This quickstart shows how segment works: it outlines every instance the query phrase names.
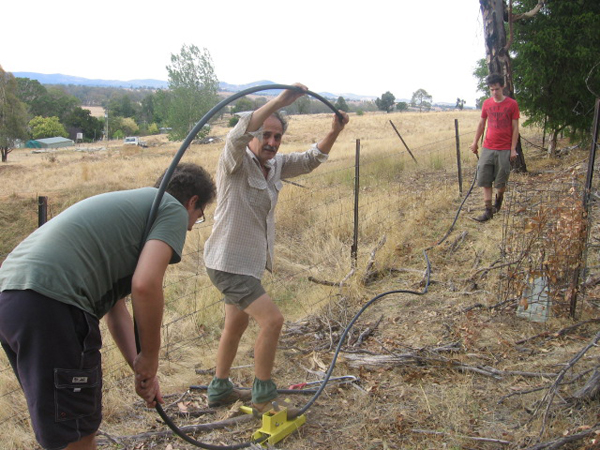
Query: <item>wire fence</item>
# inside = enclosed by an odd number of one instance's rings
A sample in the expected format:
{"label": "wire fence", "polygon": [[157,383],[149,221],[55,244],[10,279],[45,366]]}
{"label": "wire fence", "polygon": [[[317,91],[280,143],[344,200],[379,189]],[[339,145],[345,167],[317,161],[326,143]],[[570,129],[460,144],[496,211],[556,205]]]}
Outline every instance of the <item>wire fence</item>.
{"label": "wire fence", "polygon": [[[370,142],[356,142],[360,157],[334,158],[313,173],[291,180],[281,192],[277,209],[277,230],[275,272],[264,277],[263,285],[285,314],[292,310],[297,317],[308,316],[331,302],[337,291],[330,286],[343,280],[356,265],[364,266],[373,247],[381,237],[399,227],[409,212],[401,201],[417,184],[430,182],[432,175],[439,187],[459,198],[463,190],[462,180],[473,179],[476,160],[468,149],[463,151],[457,161],[457,148],[461,148],[460,141],[471,142],[476,130],[459,133],[449,132],[446,138],[406,150],[399,150],[400,146],[385,151],[369,152]],[[161,359],[175,362],[191,349],[201,347],[204,354],[215,356],[223,320],[222,304],[219,294],[206,276],[203,261],[204,242],[210,233],[210,220],[188,234],[182,262],[169,268],[165,283],[165,310],[162,328],[163,344]],[[527,241],[531,236],[525,231],[534,216],[521,213],[521,204],[533,208],[532,197],[528,191],[519,191],[510,205],[510,231],[503,238],[507,251],[521,255],[524,248],[532,248],[538,243]],[[1,403],[12,406],[0,411],[0,424],[26,422],[28,417],[22,393],[6,360],[0,358]],[[103,365],[105,390],[131,384],[131,372],[104,328]],[[511,287],[524,290],[527,283],[523,284],[544,263],[534,258],[521,258],[521,285],[513,277]],[[22,212],[35,222],[38,214],[37,198]],[[558,226],[549,220],[538,226],[539,238],[548,234],[545,228]],[[554,192],[548,192],[543,201],[557,208]],[[563,257],[561,241],[557,240],[554,247],[558,259]],[[414,195],[409,201],[425,204],[430,200]],[[539,249],[547,248],[547,242],[540,242]],[[565,288],[553,282],[553,289]],[[47,208],[53,212],[51,197]],[[331,283],[315,283],[315,278]],[[568,205],[572,198],[568,197],[564,201]],[[542,271],[538,277],[549,276]]]}

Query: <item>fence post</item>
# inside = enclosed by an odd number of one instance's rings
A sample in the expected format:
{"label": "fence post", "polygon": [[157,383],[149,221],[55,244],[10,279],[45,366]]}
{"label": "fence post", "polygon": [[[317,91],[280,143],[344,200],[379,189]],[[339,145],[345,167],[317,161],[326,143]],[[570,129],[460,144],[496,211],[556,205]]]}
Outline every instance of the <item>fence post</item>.
{"label": "fence post", "polygon": [[458,176],[459,190],[459,194],[462,196],[463,191],[462,186],[462,170],[461,165],[460,144],[458,120],[459,119],[455,119],[455,134],[456,146],[457,164]]}
{"label": "fence post", "polygon": [[355,164],[354,196],[354,214],[353,237],[353,243],[351,249],[352,269],[356,269],[357,259],[358,235],[358,219],[359,197],[360,173],[360,139],[356,139]]}
{"label": "fence post", "polygon": [[47,222],[47,205],[48,197],[44,196],[39,196],[38,199],[38,227],[40,227]]}
{"label": "fence post", "polygon": [[[588,223],[586,229],[587,236],[589,236],[590,222],[589,208],[592,185],[594,174],[594,170],[597,146],[600,129],[600,98],[596,98],[593,122],[592,127],[592,140],[589,157],[583,201],[583,206]],[[571,287],[572,295],[570,301],[570,315],[573,319],[576,313],[578,288],[580,273],[585,271],[585,269],[575,271]],[[587,248],[585,248],[586,255],[584,260],[587,260]],[[583,254],[581,259],[584,259]]]}

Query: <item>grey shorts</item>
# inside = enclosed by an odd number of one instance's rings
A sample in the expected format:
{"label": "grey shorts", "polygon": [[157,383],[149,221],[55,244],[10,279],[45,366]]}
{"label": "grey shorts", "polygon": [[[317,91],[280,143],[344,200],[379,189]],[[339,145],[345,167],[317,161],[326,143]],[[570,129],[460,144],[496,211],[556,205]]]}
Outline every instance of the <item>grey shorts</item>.
{"label": "grey shorts", "polygon": [[206,270],[209,277],[214,285],[224,296],[224,301],[226,304],[235,305],[238,309],[243,310],[247,308],[251,303],[266,293],[259,279],[251,276],[242,275],[230,273],[212,269],[207,267]]}
{"label": "grey shorts", "polygon": [[98,319],[78,308],[49,298],[30,290],[18,291],[5,291],[0,294],[0,341],[25,394],[34,432],[39,443],[45,449],[61,449],[97,431],[100,425],[102,404],[101,339]]}
{"label": "grey shorts", "polygon": [[508,181],[511,169],[510,160],[510,150],[490,150],[486,148],[482,148],[477,167],[477,185],[480,187],[492,187],[492,182],[497,189],[505,187]]}

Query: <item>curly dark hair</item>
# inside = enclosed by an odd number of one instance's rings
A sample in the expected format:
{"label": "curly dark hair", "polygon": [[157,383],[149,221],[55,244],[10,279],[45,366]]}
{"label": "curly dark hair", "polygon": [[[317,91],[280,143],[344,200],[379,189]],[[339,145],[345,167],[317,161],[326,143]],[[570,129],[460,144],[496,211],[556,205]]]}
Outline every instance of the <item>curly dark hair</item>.
{"label": "curly dark hair", "polygon": [[[194,208],[200,209],[215,200],[216,194],[216,187],[210,174],[203,168],[197,164],[189,163],[179,163],[175,169],[169,181],[166,191],[178,200],[180,203],[184,204],[196,194],[199,198]],[[168,168],[157,180],[154,187],[158,188]]]}

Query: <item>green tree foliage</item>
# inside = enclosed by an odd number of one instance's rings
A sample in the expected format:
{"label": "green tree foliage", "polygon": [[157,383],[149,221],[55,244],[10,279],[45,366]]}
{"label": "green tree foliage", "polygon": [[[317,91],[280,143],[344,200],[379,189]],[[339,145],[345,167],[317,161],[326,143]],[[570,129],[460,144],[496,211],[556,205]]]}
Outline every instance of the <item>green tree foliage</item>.
{"label": "green tree foliage", "polygon": [[311,101],[309,97],[305,95],[295,101],[294,106],[296,107],[298,115],[299,114],[310,114],[311,112]]}
{"label": "green tree foliage", "polygon": [[159,90],[150,96],[151,100],[147,100],[143,105],[146,105],[146,111],[151,114],[152,120],[148,119],[149,122],[154,122],[161,126],[168,126],[168,122],[169,112],[173,95],[171,91],[167,90]]}
{"label": "green tree foliage", "polygon": [[376,99],[375,102],[379,110],[386,111],[387,113],[391,112],[394,108],[395,104],[395,96],[389,91],[388,91],[382,95],[381,99],[379,98]]}
{"label": "green tree foliage", "polygon": [[476,108],[481,109],[484,101],[488,98],[490,94],[489,89],[486,82],[486,78],[489,74],[486,60],[487,59],[483,58],[477,61],[477,65],[473,72],[473,76],[477,79],[477,92],[484,94],[476,99]]}
{"label": "green tree foliage", "polygon": [[[595,98],[600,94],[600,32],[600,3],[596,0],[576,0],[571,1],[549,1],[541,11],[530,19],[515,23],[515,40],[510,48],[515,54],[513,61],[513,74],[516,96],[521,109],[528,118],[527,122],[545,126],[550,133],[550,154],[554,153],[559,133],[564,130],[573,133],[587,133],[592,122]],[[535,4],[535,0],[524,0],[518,2],[517,6],[526,10]]]}
{"label": "green tree foliage", "polygon": [[429,111],[431,107],[432,95],[428,94],[426,90],[422,89],[419,89],[413,93],[411,100],[411,106],[418,108],[420,113],[424,109],[427,111]]}
{"label": "green tree foliage", "polygon": [[457,99],[455,107],[456,109],[463,110],[465,102],[465,100],[463,99],[457,98]]}
{"label": "green tree foliage", "polygon": [[345,100],[342,96],[339,96],[334,106],[339,110],[346,112],[350,111],[349,110],[349,108]]}
{"label": "green tree foliage", "polygon": [[0,65],[0,150],[2,162],[7,162],[8,154],[15,148],[18,141],[23,141],[28,138],[27,127],[27,119],[26,105],[18,97],[18,83],[12,74],[4,71]]}
{"label": "green tree foliage", "polygon": [[56,116],[48,117],[37,116],[30,120],[29,125],[32,135],[34,139],[57,137],[68,137],[68,134],[65,128]]}
{"label": "green tree foliage", "polygon": [[46,94],[41,97],[32,105],[30,105],[30,113],[33,115],[37,115],[45,117],[50,117],[54,116],[58,117],[63,124],[66,118],[76,107],[80,106],[80,101],[75,97],[66,93],[62,88],[56,87],[49,87]]}
{"label": "green tree foliage", "polygon": [[120,130],[122,130],[125,135],[128,136],[137,135],[139,131],[139,127],[136,123],[134,119],[130,117],[126,117],[128,118],[121,118]]}
{"label": "green tree foliage", "polygon": [[229,127],[234,127],[239,121],[239,117],[237,116],[233,116],[229,119],[228,124]]}
{"label": "green tree foliage", "polygon": [[131,97],[127,94],[123,94],[119,96],[114,98],[113,98],[108,102],[107,107],[109,108],[113,115],[125,118],[133,118],[137,116],[140,107],[132,101]]}
{"label": "green tree foliage", "polygon": [[[17,95],[21,101],[28,105],[28,107],[34,111],[37,107],[36,103],[47,94],[47,90],[39,81],[26,78],[17,77],[18,88]],[[42,114],[33,114],[37,116]]]}
{"label": "green tree foliage", "polygon": [[409,106],[407,102],[398,102],[396,105],[396,109],[401,112],[406,111],[408,110]]}
{"label": "green tree foliage", "polygon": [[102,137],[103,123],[97,118],[91,115],[90,111],[88,109],[84,109],[77,107],[68,115],[65,121],[65,127],[71,139],[75,139],[78,133],[83,133],[83,138],[85,142],[90,142],[98,140]]}
{"label": "green tree foliage", "polygon": [[255,110],[254,109],[254,102],[250,99],[246,97],[242,97],[235,102],[234,107],[233,107],[231,112],[235,114],[236,113]]}
{"label": "green tree foliage", "polygon": [[178,55],[171,55],[171,65],[167,66],[169,81],[169,87],[173,93],[169,109],[169,123],[172,129],[168,136],[170,140],[183,140],[202,116],[218,103],[218,80],[215,74],[211,57],[207,49],[201,50],[194,45],[188,46],[184,44]]}

